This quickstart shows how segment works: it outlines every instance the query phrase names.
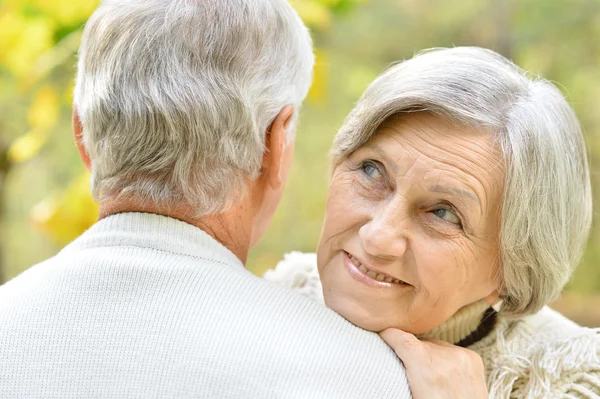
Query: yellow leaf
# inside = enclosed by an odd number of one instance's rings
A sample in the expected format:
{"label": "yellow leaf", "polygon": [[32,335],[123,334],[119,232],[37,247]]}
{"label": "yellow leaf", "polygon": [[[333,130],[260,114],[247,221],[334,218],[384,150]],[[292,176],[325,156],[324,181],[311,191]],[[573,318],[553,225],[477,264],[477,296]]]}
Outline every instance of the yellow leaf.
{"label": "yellow leaf", "polygon": [[73,57],[79,46],[82,34],[82,30],[77,30],[67,35],[51,48],[39,56],[34,65],[31,66],[29,75],[20,77],[21,83],[26,90],[34,84],[43,79],[55,68],[60,65],[73,62]]}
{"label": "yellow leaf", "polygon": [[37,92],[27,114],[29,125],[35,130],[48,130],[54,126],[58,120],[60,105],[60,99],[57,91],[52,85],[45,85]]}
{"label": "yellow leaf", "polygon": [[78,23],[82,23],[87,20],[90,15],[99,4],[99,0],[55,0],[51,1],[45,0],[32,0],[31,2],[33,6],[50,16],[61,25],[66,26],[72,26]]}
{"label": "yellow leaf", "polygon": [[54,39],[55,25],[52,21],[47,18],[41,17],[25,17],[14,11],[7,9],[0,12],[0,62],[16,76],[20,77],[28,73],[38,57],[44,52],[52,47]]}
{"label": "yellow leaf", "polygon": [[2,8],[0,11],[0,54],[3,54],[17,38],[20,30],[25,24],[25,19],[12,8]]}
{"label": "yellow leaf", "polygon": [[63,95],[62,93],[64,103],[71,105],[73,102],[74,98],[75,80],[71,80],[64,90]]}
{"label": "yellow leaf", "polygon": [[331,12],[327,6],[314,0],[292,0],[290,3],[295,9],[306,25],[314,28],[323,29],[330,27],[332,17]]}
{"label": "yellow leaf", "polygon": [[30,211],[30,220],[35,226],[46,234],[59,244],[63,245],[73,240],[81,234],[97,221],[98,215],[98,206],[91,195],[89,183],[89,175],[87,172],[72,181],[68,187],[63,191],[50,196],[39,203]]}
{"label": "yellow leaf", "polygon": [[11,163],[22,163],[36,156],[47,139],[47,134],[41,131],[33,130],[17,138],[10,146],[7,153],[8,159]]}

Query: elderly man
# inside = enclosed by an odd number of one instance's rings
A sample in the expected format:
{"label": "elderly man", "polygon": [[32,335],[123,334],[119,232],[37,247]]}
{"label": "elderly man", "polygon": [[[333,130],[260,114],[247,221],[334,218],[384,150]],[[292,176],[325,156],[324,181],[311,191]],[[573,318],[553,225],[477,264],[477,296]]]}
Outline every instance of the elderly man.
{"label": "elderly man", "polygon": [[330,310],[251,275],[243,266],[250,248],[261,238],[276,208],[290,166],[297,113],[309,87],[313,60],[309,33],[285,0],[107,0],[97,9],[86,26],[80,51],[74,107],[74,131],[82,160],[91,172],[93,193],[100,202],[100,221],[56,256],[30,269],[0,288],[0,398],[197,398],[318,397],[363,398],[410,397],[402,366],[393,353],[378,336],[355,327]]}

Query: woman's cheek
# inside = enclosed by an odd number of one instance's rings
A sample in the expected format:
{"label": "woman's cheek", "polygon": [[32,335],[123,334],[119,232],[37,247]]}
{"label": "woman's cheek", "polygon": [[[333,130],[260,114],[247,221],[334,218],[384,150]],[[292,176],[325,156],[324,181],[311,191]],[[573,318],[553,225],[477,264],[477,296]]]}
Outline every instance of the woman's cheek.
{"label": "woman's cheek", "polygon": [[421,255],[417,262],[418,266],[419,279],[429,297],[428,301],[433,306],[449,307],[455,310],[465,305],[456,295],[460,292],[464,292],[465,289],[472,289],[476,287],[467,287],[467,276],[466,269],[471,262],[465,249],[455,243],[440,243],[438,240],[437,245],[432,244],[428,246],[428,250],[423,250],[419,251]]}
{"label": "woman's cheek", "polygon": [[328,216],[334,215],[337,217],[342,217],[347,220],[351,219],[369,209],[371,205],[369,199],[365,197],[365,188],[355,181],[355,179],[348,173],[331,184],[330,189],[330,193],[328,201],[327,212]]}
{"label": "woman's cheek", "polygon": [[420,234],[413,243],[412,251],[415,259],[419,281],[429,293],[434,293],[446,288],[455,286],[457,275],[457,261],[456,254],[452,252],[457,248],[425,234]]}
{"label": "woman's cheek", "polygon": [[[352,210],[352,196],[348,193],[350,182],[345,173],[335,173],[330,184],[326,208],[324,223],[319,246],[320,248],[319,252],[325,257],[325,248],[328,253],[327,258],[340,248],[338,246],[343,245],[344,233],[349,227],[350,219],[356,215]],[[321,259],[318,263],[322,264],[325,259]]]}

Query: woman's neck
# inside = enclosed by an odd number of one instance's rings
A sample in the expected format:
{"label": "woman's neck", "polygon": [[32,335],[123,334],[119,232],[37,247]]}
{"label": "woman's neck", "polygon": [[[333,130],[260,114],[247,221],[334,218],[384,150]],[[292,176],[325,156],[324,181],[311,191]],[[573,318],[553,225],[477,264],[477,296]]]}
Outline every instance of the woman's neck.
{"label": "woman's neck", "polygon": [[484,300],[479,300],[458,310],[450,319],[426,333],[419,335],[419,338],[434,339],[465,347],[474,343],[487,336],[494,326],[496,321],[496,314]]}

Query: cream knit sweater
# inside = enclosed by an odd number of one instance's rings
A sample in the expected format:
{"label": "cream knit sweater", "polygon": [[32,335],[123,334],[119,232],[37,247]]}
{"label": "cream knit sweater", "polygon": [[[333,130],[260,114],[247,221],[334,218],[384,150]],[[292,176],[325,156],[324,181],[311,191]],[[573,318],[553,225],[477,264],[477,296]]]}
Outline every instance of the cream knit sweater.
{"label": "cream knit sweater", "polygon": [[[600,398],[600,330],[581,327],[547,307],[534,315],[515,320],[496,315],[485,302],[481,301],[462,309],[450,319],[424,336],[452,343],[468,342],[468,348],[480,354],[484,362],[487,382],[491,398]],[[265,278],[304,295],[318,302],[323,302],[322,290],[317,270],[315,254],[294,252],[285,256],[275,269],[267,272]],[[482,323],[484,317],[489,318]]]}
{"label": "cream knit sweater", "polygon": [[137,398],[410,398],[403,368],[391,349],[375,334],[359,329],[322,305],[251,275],[231,252],[198,228],[170,218],[150,214],[131,213],[112,216],[102,220],[56,256],[30,269],[0,288],[0,399]]}

